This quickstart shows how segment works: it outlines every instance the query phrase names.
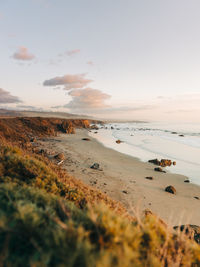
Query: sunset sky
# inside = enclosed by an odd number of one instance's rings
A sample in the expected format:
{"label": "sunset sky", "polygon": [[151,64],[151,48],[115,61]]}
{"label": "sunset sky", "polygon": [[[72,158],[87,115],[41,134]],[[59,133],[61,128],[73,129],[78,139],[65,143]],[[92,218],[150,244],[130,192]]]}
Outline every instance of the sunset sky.
{"label": "sunset sky", "polygon": [[20,109],[62,111],[73,113],[96,115],[102,118],[113,118],[154,120],[193,121],[200,122],[200,36],[199,32],[200,24],[200,0],[169,0],[165,1],[157,0],[26,0],[0,0],[0,108],[15,108]]}

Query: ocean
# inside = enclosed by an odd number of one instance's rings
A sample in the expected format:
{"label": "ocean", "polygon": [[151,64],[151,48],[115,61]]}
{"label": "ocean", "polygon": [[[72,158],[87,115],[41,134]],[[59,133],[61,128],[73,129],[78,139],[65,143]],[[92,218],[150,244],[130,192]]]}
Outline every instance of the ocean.
{"label": "ocean", "polygon": [[[185,124],[171,123],[140,123],[113,123],[107,124],[103,127],[99,126],[98,134],[95,134],[93,130],[90,135],[95,138],[105,146],[134,157],[146,162],[150,159],[158,158],[159,159],[163,158],[173,160],[171,161],[176,161],[176,166],[167,167],[166,170],[169,172],[185,175],[189,178],[191,182],[200,185],[200,124],[184,123]],[[120,144],[115,143],[117,139],[124,141]]]}

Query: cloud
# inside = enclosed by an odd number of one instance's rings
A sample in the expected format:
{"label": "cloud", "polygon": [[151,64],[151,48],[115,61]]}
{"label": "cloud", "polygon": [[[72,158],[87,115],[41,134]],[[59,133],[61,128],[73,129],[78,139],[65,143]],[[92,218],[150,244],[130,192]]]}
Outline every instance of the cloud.
{"label": "cloud", "polygon": [[80,49],[76,49],[68,51],[65,53],[69,56],[72,56],[76,54],[80,53]]}
{"label": "cloud", "polygon": [[34,59],[35,57],[34,55],[30,53],[26,47],[20,46],[22,47],[19,47],[17,51],[14,53],[12,57],[17,60],[29,61]]}
{"label": "cloud", "polygon": [[0,104],[5,104],[18,103],[23,102],[17,97],[12,95],[7,91],[1,88],[0,89]]}
{"label": "cloud", "polygon": [[105,100],[109,99],[111,96],[100,91],[100,90],[89,88],[84,88],[86,89],[81,89],[70,91],[69,94],[72,98],[72,99],[65,107],[70,109],[73,110],[88,110],[88,111],[92,109],[100,109],[108,107],[109,106],[105,104]]}
{"label": "cloud", "polygon": [[63,85],[65,90],[78,89],[84,88],[86,86],[91,82],[94,80],[87,79],[85,78],[85,74],[80,74],[70,75],[66,74],[68,75],[60,76],[47,80],[45,80],[43,84],[45,86],[54,86]]}

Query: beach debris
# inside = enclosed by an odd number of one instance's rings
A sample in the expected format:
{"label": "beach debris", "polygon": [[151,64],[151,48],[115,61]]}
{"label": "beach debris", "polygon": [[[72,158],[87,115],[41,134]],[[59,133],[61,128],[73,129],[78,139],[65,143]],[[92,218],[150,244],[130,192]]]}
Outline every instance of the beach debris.
{"label": "beach debris", "polygon": [[87,138],[82,138],[83,141],[91,141],[91,139]]}
{"label": "beach debris", "polygon": [[120,140],[116,140],[117,145],[118,144],[122,143],[122,141]]}
{"label": "beach debris", "polygon": [[98,163],[94,163],[90,168],[92,169],[99,170],[100,169],[100,165]]}
{"label": "beach debris", "polygon": [[200,244],[200,227],[196,225],[191,225],[187,224],[189,225],[174,226],[173,228],[177,231],[178,230],[185,233],[188,237],[188,238],[193,240],[197,242],[196,243]]}
{"label": "beach debris", "polygon": [[191,180],[187,179],[183,181],[186,183],[190,183],[190,181]]}
{"label": "beach debris", "polygon": [[166,173],[167,172],[161,169],[163,168],[158,167],[153,169],[155,170],[154,171]]}
{"label": "beach debris", "polygon": [[128,194],[128,191],[127,190],[123,190],[122,193],[127,194]]}
{"label": "beach debris", "polygon": [[194,198],[198,200],[199,200],[199,197],[195,196]]}
{"label": "beach debris", "polygon": [[152,180],[155,178],[149,176],[147,177],[145,177],[145,179]]}
{"label": "beach debris", "polygon": [[61,160],[61,161],[57,163],[57,165],[61,165],[64,161],[65,160]]}
{"label": "beach debris", "polygon": [[171,186],[167,186],[165,189],[165,191],[172,194],[176,194],[176,190],[173,186],[169,185]]}
{"label": "beach debris", "polygon": [[64,153],[59,153],[54,156],[54,158],[58,160],[62,160],[61,161],[65,159],[65,157]]}

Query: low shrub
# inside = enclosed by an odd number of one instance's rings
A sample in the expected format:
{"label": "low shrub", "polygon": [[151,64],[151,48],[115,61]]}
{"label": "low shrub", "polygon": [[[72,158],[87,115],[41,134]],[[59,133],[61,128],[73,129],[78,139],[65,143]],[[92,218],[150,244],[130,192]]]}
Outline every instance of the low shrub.
{"label": "low shrub", "polygon": [[146,266],[200,266],[200,247],[195,243],[184,236],[173,233],[153,215],[149,215],[140,220],[136,220],[131,223],[126,219],[116,214],[104,206],[100,206],[90,207],[84,211],[80,210],[71,203],[57,196],[29,187],[24,188],[13,184],[5,184],[0,186],[0,257],[2,266],[66,266],[70,267],[81,266],[85,267],[104,266],[108,267],[135,266],[141,267]]}
{"label": "low shrub", "polygon": [[56,194],[64,197],[70,200],[77,202],[83,198],[83,194],[76,189],[78,188],[70,188],[67,184],[62,182],[59,178],[57,174],[49,167],[48,167],[46,163],[39,159],[30,156],[20,149],[16,147],[2,145],[0,148],[0,183],[6,183],[11,182],[22,186],[26,185],[45,190],[47,192]]}

